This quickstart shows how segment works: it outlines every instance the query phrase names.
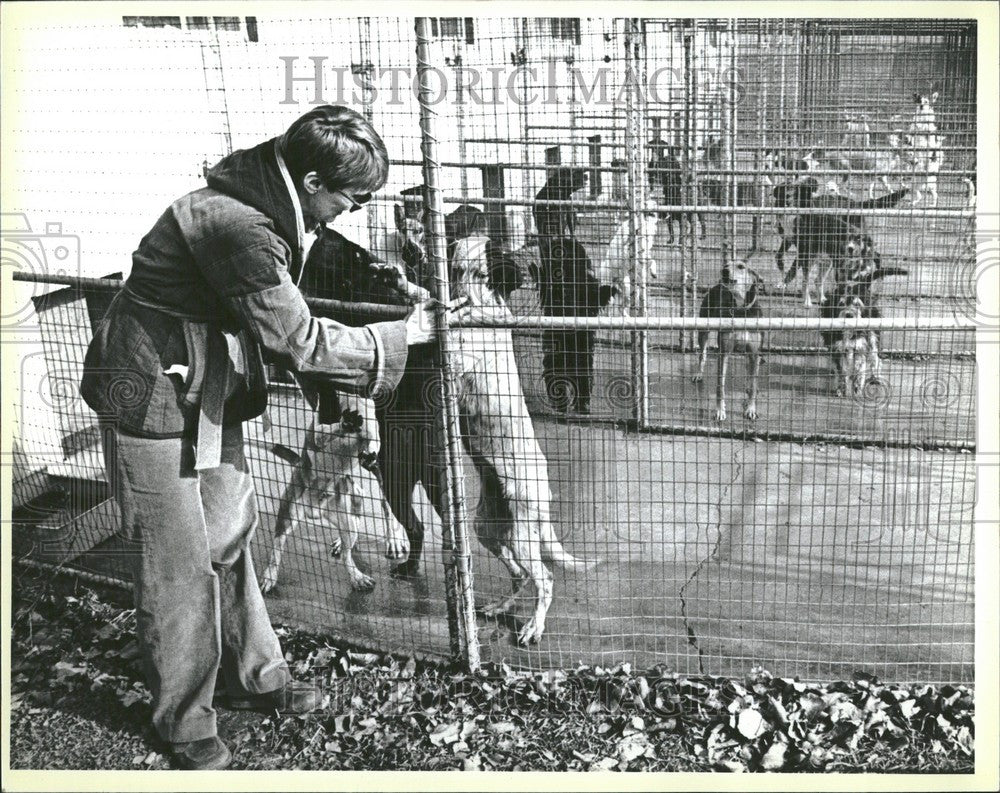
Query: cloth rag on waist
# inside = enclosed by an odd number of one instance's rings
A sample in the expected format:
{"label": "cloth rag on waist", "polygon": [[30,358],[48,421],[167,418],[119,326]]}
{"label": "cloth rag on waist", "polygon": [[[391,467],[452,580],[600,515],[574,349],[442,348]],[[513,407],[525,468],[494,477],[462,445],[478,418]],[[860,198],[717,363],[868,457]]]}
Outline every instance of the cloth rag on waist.
{"label": "cloth rag on waist", "polygon": [[163,371],[165,375],[180,375],[184,384],[184,402],[188,407],[198,407],[195,471],[216,468],[221,464],[223,418],[225,402],[240,379],[249,377],[247,352],[237,333],[223,329],[217,321],[173,310],[137,296],[126,286],[121,293],[125,298],[149,309],[169,314],[182,320],[185,343],[189,358],[187,365],[173,364]]}

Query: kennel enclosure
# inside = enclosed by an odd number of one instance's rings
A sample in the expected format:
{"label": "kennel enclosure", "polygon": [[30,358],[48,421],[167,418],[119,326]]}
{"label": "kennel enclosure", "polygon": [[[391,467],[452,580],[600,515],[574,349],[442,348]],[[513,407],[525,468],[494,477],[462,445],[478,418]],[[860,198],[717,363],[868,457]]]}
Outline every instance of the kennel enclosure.
{"label": "kennel enclosure", "polygon": [[[664,663],[683,673],[739,674],[758,662],[778,675],[824,678],[862,668],[894,681],[968,682],[973,668],[975,433],[976,225],[968,188],[976,179],[976,26],[964,20],[427,18],[300,19],[129,17],[79,49],[80,29],[50,27],[26,32],[34,83],[73,112],[58,123],[42,104],[26,103],[13,165],[25,186],[20,217],[4,216],[4,263],[18,268],[23,305],[4,329],[19,349],[21,385],[15,412],[15,557],[31,563],[63,564],[104,579],[127,579],[127,552],[116,535],[117,514],[104,482],[97,422],[76,393],[84,350],[137,240],[169,200],[200,185],[202,171],[225,154],[279,133],[315,100],[355,102],[379,130],[391,155],[390,181],[365,212],[347,216],[336,227],[386,261],[399,259],[394,204],[424,217],[432,287],[448,293],[445,215],[464,203],[484,210],[489,235],[516,261],[524,282],[509,299],[520,382],[548,465],[555,532],[572,553],[603,561],[587,571],[557,572],[548,629],[539,646],[520,648],[510,639],[531,607],[523,594],[509,621],[477,618],[474,607],[509,590],[506,571],[476,543],[470,521],[480,488],[462,447],[451,378],[441,380],[445,456],[454,507],[442,522],[416,493],[428,540],[419,578],[397,582],[380,556],[382,526],[372,482],[365,483],[372,518],[358,551],[379,584],[372,593],[354,592],[328,548],[329,526],[302,527],[289,542],[279,584],[267,601],[273,618],[334,633],[361,646],[434,657],[502,661],[531,668]],[[867,198],[886,136],[913,123],[913,94],[932,92],[941,152],[937,208],[905,199],[892,208],[859,211],[885,265],[909,271],[878,284],[884,377],[880,387],[837,397],[819,330],[846,326],[821,320],[775,266],[779,221],[788,228],[795,213],[776,205],[763,175],[766,152],[824,154],[816,179],[855,201]],[[616,231],[625,224],[628,256],[607,275],[622,287],[600,317],[543,318],[533,275],[539,265],[534,198],[556,167],[583,167],[586,187],[567,201],[577,212],[577,238],[598,270]],[[747,258],[763,279],[764,319],[737,325],[767,332],[756,422],[740,415],[747,370],[741,354],[730,361],[729,418],[713,420],[714,352],[703,387],[692,383],[697,331],[736,325],[696,319],[701,296],[735,258]],[[266,562],[278,501],[292,471],[272,447],[299,448],[312,415],[295,388],[276,371],[268,420],[251,422],[246,437],[262,515],[254,554]],[[549,404],[541,373],[543,331],[557,327],[595,331],[594,405],[589,415],[566,415]],[[867,125],[867,146],[848,170],[828,166],[857,123]],[[660,154],[667,150],[679,163],[683,204],[665,204]],[[652,252],[656,272],[641,265],[643,218],[660,211]],[[90,133],[111,126],[136,133],[116,136],[114,161]],[[886,175],[895,188],[921,176],[902,166]],[[457,334],[442,326],[443,361]],[[118,73],[122,51],[133,61],[133,76]],[[92,101],[101,94],[116,97],[110,109]],[[169,98],[150,107],[150,90]]]}

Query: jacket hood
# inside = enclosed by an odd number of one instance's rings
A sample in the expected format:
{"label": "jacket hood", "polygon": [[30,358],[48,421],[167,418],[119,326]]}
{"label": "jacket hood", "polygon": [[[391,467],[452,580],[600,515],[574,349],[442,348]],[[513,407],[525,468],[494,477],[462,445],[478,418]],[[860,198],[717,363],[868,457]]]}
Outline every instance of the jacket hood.
{"label": "jacket hood", "polygon": [[277,138],[273,138],[249,149],[235,151],[221,160],[209,170],[206,178],[209,187],[234,198],[256,209],[272,220],[279,235],[286,241],[293,252],[294,270],[298,271],[301,266],[296,214],[295,208],[279,167],[275,150]]}

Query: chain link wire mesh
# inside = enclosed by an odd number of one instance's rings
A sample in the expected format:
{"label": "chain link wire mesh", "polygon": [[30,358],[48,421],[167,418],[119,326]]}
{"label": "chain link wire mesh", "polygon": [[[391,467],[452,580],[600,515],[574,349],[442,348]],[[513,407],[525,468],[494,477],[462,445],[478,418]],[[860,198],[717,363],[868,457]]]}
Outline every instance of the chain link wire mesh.
{"label": "chain link wire mesh", "polygon": [[[387,458],[398,463],[380,486],[366,470],[357,470],[358,499],[303,521],[289,534],[268,604],[272,618],[329,631],[364,646],[441,658],[460,653],[531,668],[660,663],[678,671],[740,674],[757,662],[778,674],[824,679],[862,667],[890,680],[967,681],[972,679],[975,338],[976,25],[946,20],[435,18],[424,21],[424,97],[417,101],[417,33],[411,18],[126,17],[117,27],[32,29],[21,37],[32,99],[19,103],[12,167],[19,177],[22,214],[4,217],[4,262],[37,279],[17,283],[19,312],[3,322],[21,358],[20,398],[15,410],[15,556],[122,580],[128,577],[128,550],[116,536],[118,516],[104,479],[97,422],[76,392],[84,351],[114,289],[84,279],[126,273],[130,250],[167,203],[202,184],[203,171],[227,153],[278,134],[313,103],[351,104],[364,112],[386,142],[392,163],[388,184],[363,210],[340,218],[326,260],[316,250],[301,286],[317,312],[361,325],[383,300],[369,280],[344,274],[345,240],[429,289],[469,295],[481,319],[448,330],[446,350],[415,355],[404,387],[371,403]],[[295,499],[296,460],[316,419],[287,373],[274,371],[269,413],[245,430],[262,519],[254,549],[261,574],[271,561],[283,504]],[[877,337],[839,325],[843,287],[867,279],[863,297],[887,321]],[[361,590],[331,549],[353,512],[357,563],[377,583]],[[397,521],[423,546],[400,577],[381,553]],[[448,397],[439,379],[446,359],[455,378],[463,455],[442,442]],[[716,393],[719,346],[744,341],[727,359],[724,417]],[[578,559],[547,573],[540,556],[561,550]],[[727,339],[694,324],[699,316],[727,320]],[[551,600],[541,633],[535,582]],[[833,374],[848,348],[856,354],[846,377]],[[698,384],[700,334],[707,336],[707,365]],[[721,281],[734,305],[706,298]],[[880,369],[864,353],[878,343]]]}

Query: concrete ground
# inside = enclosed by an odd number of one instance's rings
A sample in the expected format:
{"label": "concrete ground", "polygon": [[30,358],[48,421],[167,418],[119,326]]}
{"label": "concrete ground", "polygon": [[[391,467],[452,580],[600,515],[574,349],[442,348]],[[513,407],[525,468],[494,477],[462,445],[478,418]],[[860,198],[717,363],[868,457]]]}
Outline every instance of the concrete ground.
{"label": "concrete ground", "polygon": [[[972,679],[973,604],[972,519],[974,467],[972,455],[739,441],[721,438],[627,434],[610,426],[570,424],[541,417],[534,424],[549,463],[555,530],[572,554],[604,561],[584,572],[557,572],[547,632],[539,647],[516,648],[512,631],[531,613],[531,592],[522,595],[509,621],[478,620],[483,657],[534,667],[631,662],[642,666],[660,662],[679,671],[739,674],[759,662],[776,674],[826,678],[864,668],[895,681]],[[439,525],[428,509],[423,510],[429,529],[422,575],[413,583],[391,580],[382,551],[384,527],[372,496],[365,500],[370,531],[358,545],[360,565],[378,578],[373,592],[352,592],[342,565],[329,555],[329,528],[307,525],[289,540],[278,587],[267,597],[272,617],[328,630],[377,646],[440,655],[448,652]],[[267,453],[263,435],[250,443],[265,520],[255,546],[261,566],[269,552],[272,517],[290,466]],[[475,601],[479,605],[509,591],[508,579],[501,565],[472,540]],[[279,410],[270,435],[294,446],[293,412]],[[466,496],[470,510],[478,498],[474,473],[467,465]]]}

